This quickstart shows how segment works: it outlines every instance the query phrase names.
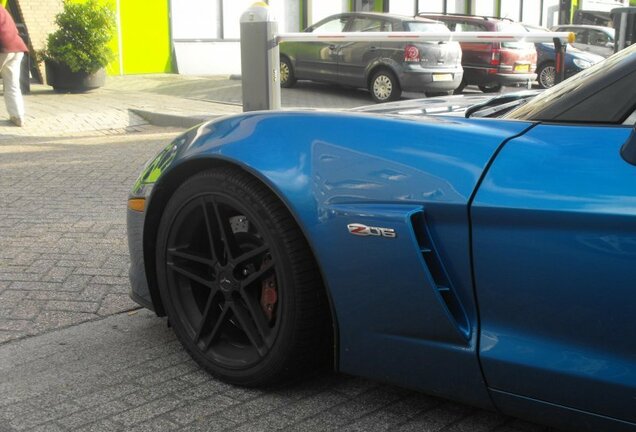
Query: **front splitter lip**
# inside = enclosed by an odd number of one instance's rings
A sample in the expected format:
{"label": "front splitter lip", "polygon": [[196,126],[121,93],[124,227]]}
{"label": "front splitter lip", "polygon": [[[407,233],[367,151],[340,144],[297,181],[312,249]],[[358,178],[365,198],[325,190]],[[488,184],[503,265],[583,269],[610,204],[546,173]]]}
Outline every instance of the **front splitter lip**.
{"label": "front splitter lip", "polygon": [[152,300],[148,284],[145,268],[145,263],[143,251],[143,235],[145,216],[145,212],[140,212],[128,209],[127,212],[127,226],[128,244],[130,256],[130,267],[129,271],[130,289],[129,295],[133,301],[146,308],[155,311]]}

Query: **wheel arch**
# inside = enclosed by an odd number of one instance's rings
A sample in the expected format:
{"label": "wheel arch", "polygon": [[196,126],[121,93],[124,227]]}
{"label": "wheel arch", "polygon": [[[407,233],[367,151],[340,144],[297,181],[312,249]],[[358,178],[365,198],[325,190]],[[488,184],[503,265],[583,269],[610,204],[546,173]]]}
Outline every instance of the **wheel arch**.
{"label": "wheel arch", "polygon": [[378,61],[371,63],[367,68],[365,75],[366,88],[368,88],[375,73],[381,70],[386,70],[392,73],[396,78],[396,79],[401,87],[400,77],[396,66],[391,63],[392,62],[378,60]]}
{"label": "wheel arch", "polygon": [[156,239],[162,213],[171,197],[178,187],[189,178],[201,172],[216,168],[232,168],[240,171],[254,178],[270,190],[285,207],[303,234],[321,276],[321,281],[327,297],[334,341],[334,368],[338,368],[338,351],[339,329],[333,300],[323,270],[312,243],[298,216],[292,209],[289,203],[274,183],[257,171],[231,160],[208,156],[188,160],[176,166],[160,178],[153,191],[144,223],[143,244],[145,272],[154,309],[158,317],[166,315],[160,296],[157,281],[157,272],[155,260],[156,252]]}

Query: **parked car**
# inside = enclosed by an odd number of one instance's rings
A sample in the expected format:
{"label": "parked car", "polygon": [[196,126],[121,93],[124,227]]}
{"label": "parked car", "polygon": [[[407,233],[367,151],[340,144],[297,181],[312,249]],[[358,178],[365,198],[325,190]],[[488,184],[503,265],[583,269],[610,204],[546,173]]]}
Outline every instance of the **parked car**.
{"label": "parked car", "polygon": [[[464,69],[464,80],[455,92],[459,92],[467,85],[477,85],[484,92],[498,92],[502,86],[516,86],[520,85],[529,86],[536,78],[536,69],[537,55],[534,44],[521,42],[503,42],[501,43],[461,43],[462,53],[462,65]],[[448,26],[451,31],[460,32],[464,31],[511,32],[526,32],[521,24],[510,20],[497,18],[454,14],[419,14],[419,16],[443,22]]]}
{"label": "parked car", "polygon": [[228,383],[260,387],[335,365],[339,371],[417,389],[435,395],[577,431],[636,431],[636,346],[634,342],[636,264],[636,44],[537,95],[467,110],[468,118],[373,112],[276,111],[244,113],[212,120],[177,137],[146,165],[130,193],[128,215],[132,299],[168,319],[180,343],[203,368]]}
{"label": "parked car", "polygon": [[[451,92],[460,85],[463,76],[460,45],[454,42],[290,42],[280,43],[280,55],[281,87],[292,87],[298,78],[363,88],[367,88],[376,102],[381,102],[397,100],[403,91],[424,92],[428,94],[441,94]],[[433,32],[449,32],[444,24],[430,20],[403,16],[375,13],[344,13],[327,17],[304,31],[312,33],[402,31]]]}
{"label": "parked car", "polygon": [[615,30],[610,27],[587,25],[560,25],[551,28],[553,31],[562,32],[574,32],[576,36],[576,40],[572,45],[577,49],[599,55],[605,58],[614,53],[615,35]]}
{"label": "parked car", "polygon": [[[545,89],[554,86],[556,79],[556,70],[555,61],[556,51],[553,43],[535,43],[538,57],[537,62],[537,81],[540,87]],[[573,46],[568,45],[566,49],[565,62],[565,77],[566,79],[587,68],[603,60],[604,57],[577,49]],[[543,27],[523,24],[526,30],[533,32],[549,32],[551,31]]]}

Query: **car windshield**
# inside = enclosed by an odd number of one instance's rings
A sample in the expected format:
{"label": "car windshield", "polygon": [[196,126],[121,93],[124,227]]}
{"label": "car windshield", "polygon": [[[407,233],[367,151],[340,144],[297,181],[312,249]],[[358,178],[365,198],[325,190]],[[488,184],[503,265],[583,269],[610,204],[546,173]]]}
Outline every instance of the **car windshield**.
{"label": "car windshield", "polygon": [[522,120],[531,120],[537,114],[562,96],[574,91],[588,81],[598,76],[602,76],[629,57],[633,57],[636,53],[636,44],[635,44],[600,62],[566,80],[561,84],[546,90],[525,104],[503,116],[503,118]]}
{"label": "car windshield", "polygon": [[[522,24],[515,22],[505,21],[501,21],[497,27],[497,31],[502,32],[523,33],[527,32],[526,28]],[[501,44],[503,48],[514,49],[534,49],[534,45],[530,43],[524,42],[505,42]]]}
{"label": "car windshield", "polygon": [[409,22],[405,22],[405,27],[408,31],[417,32],[438,32],[440,33],[449,32],[449,29],[444,24],[440,23],[433,23],[425,22],[411,21]]}

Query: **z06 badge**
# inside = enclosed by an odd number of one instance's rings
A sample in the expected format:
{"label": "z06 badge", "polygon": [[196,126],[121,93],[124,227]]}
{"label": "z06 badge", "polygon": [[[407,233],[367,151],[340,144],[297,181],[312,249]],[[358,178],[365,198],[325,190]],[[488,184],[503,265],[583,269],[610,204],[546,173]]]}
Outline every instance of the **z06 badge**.
{"label": "z06 badge", "polygon": [[396,234],[395,230],[390,228],[374,227],[367,226],[362,224],[355,223],[353,224],[348,224],[347,226],[349,233],[354,235],[361,236],[371,236],[391,238],[395,238]]}

